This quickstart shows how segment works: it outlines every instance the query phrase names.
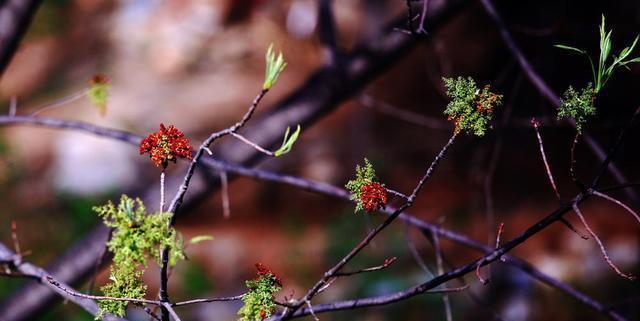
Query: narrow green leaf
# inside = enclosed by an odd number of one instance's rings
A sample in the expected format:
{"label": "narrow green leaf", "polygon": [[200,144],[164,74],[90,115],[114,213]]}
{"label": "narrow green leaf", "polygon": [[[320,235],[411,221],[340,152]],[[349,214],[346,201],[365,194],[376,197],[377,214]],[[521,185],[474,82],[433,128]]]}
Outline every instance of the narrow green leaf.
{"label": "narrow green leaf", "polygon": [[299,136],[301,129],[300,125],[297,125],[297,128],[295,132],[290,136],[289,137],[290,129],[288,126],[287,128],[284,135],[283,142],[281,146],[278,150],[273,153],[277,157],[281,156],[289,152],[292,148],[294,143],[295,143]]}
{"label": "narrow green leaf", "polygon": [[198,235],[200,236],[196,236],[190,239],[189,244],[192,245],[205,241],[210,241],[214,240],[214,237],[209,235]]}
{"label": "narrow green leaf", "polygon": [[573,47],[560,44],[555,44],[554,47],[571,51],[573,51],[577,52],[581,54],[585,54],[586,56],[586,51],[582,50],[578,48]]}

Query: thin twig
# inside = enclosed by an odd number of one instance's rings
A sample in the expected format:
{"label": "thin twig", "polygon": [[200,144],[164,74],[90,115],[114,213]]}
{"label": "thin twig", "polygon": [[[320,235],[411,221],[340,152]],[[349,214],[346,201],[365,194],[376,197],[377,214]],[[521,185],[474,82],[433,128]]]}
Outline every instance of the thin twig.
{"label": "thin twig", "polygon": [[592,192],[592,194],[605,199],[616,204],[624,209],[628,212],[633,215],[637,222],[640,223],[640,215],[630,207],[624,203],[615,198],[601,192],[595,191]]}
{"label": "thin twig", "polygon": [[203,299],[197,299],[191,300],[172,303],[171,302],[171,306],[176,307],[184,306],[189,305],[203,303],[217,302],[236,301],[240,300],[244,297],[245,293],[240,295],[228,297],[211,298]]}
{"label": "thin twig", "polygon": [[318,317],[316,316],[312,306],[309,300],[306,300],[305,302],[311,314],[315,321],[320,321]]}
{"label": "thin twig", "polygon": [[262,147],[243,136],[234,132],[231,132],[231,135],[260,152],[268,156],[273,157],[275,156],[274,152],[268,150]]}
{"label": "thin twig", "polygon": [[416,32],[418,33],[427,34],[427,32],[425,28],[425,25],[429,0],[423,0],[422,13],[421,13],[419,25]]}
{"label": "thin twig", "polygon": [[575,185],[579,188],[584,191],[586,188],[585,186],[577,177],[575,169],[576,161],[577,163],[575,152],[576,154],[576,148],[581,134],[577,131],[575,135],[571,146],[570,155],[571,156],[570,161],[570,173],[571,179]]}
{"label": "thin twig", "polygon": [[[440,241],[438,235],[434,233],[431,233],[436,260],[437,270],[439,275],[444,274],[443,259],[442,249],[440,245]],[[446,293],[442,297],[445,312],[446,320],[451,321],[453,320],[451,307],[449,297]],[[446,288],[446,283],[441,284]]]}
{"label": "thin twig", "polygon": [[35,116],[46,111],[61,107],[67,104],[75,101],[81,98],[85,97],[87,91],[84,90],[71,94],[51,103],[45,105],[39,108],[35,111],[30,114],[30,116]]}
{"label": "thin twig", "polygon": [[591,228],[587,222],[585,218],[579,209],[577,204],[573,203],[572,207],[574,211],[584,226],[593,238],[597,243],[604,258],[608,265],[619,275],[630,280],[634,280],[635,276],[628,274],[623,273],[613,262],[609,256],[602,242],[595,232]]}
{"label": "thin twig", "polygon": [[561,201],[561,197],[558,190],[546,156],[543,141],[539,129],[539,123],[535,118],[531,118],[531,124],[533,125],[538,141],[540,151],[542,159],[544,164],[548,179],[558,201]]}
{"label": "thin twig", "polygon": [[174,319],[176,321],[181,321],[181,320],[169,302],[162,302],[162,306],[164,310],[165,308]]}
{"label": "thin twig", "polygon": [[128,298],[105,296],[88,295],[81,293],[75,291],[62,286],[60,282],[56,281],[52,276],[47,275],[43,278],[52,285],[58,288],[68,294],[73,296],[87,299],[94,300],[123,301],[135,303],[155,305],[162,305],[162,302],[158,301],[144,299]]}
{"label": "thin twig", "polygon": [[389,188],[385,188],[388,193],[396,196],[406,200],[409,197],[402,193]]}
{"label": "thin twig", "polygon": [[500,245],[501,236],[504,230],[504,224],[502,221],[499,225],[498,229],[497,234],[495,245],[496,250]]}
{"label": "thin twig", "polygon": [[392,257],[387,259],[386,259],[383,264],[376,266],[348,272],[338,272],[334,274],[334,276],[339,277],[349,276],[362,273],[378,271],[387,268],[397,260],[397,257]]}

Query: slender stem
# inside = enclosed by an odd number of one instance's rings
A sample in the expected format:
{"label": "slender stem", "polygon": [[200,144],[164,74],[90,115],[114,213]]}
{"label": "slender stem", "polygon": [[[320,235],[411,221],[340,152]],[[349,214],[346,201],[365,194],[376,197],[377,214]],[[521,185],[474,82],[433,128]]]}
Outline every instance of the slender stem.
{"label": "slender stem", "polygon": [[586,189],[585,185],[579,180],[576,174],[575,166],[577,161],[576,158],[576,148],[581,134],[577,131],[575,135],[571,146],[570,155],[570,176],[573,183],[583,191]]}
{"label": "slender stem", "polygon": [[163,304],[159,301],[131,298],[114,297],[108,296],[102,296],[90,295],[77,292],[73,290],[67,288],[62,285],[51,276],[48,275],[44,277],[46,281],[70,295],[77,297],[99,301],[103,300],[114,301],[124,301],[143,304],[158,305]]}
{"label": "slender stem", "polygon": [[230,134],[244,143],[252,147],[258,151],[268,156],[273,157],[275,156],[274,152],[268,150],[260,146],[256,143],[239,134],[233,132]]}
{"label": "slender stem", "polygon": [[397,260],[397,257],[393,257],[386,259],[383,264],[377,266],[371,267],[349,272],[338,272],[334,274],[334,276],[339,277],[349,276],[362,273],[378,271],[387,268]]}
{"label": "slender stem", "polygon": [[533,125],[538,141],[540,151],[542,159],[544,164],[548,179],[558,201],[561,201],[561,197],[559,193],[552,173],[547,159],[542,138],[539,129],[539,123],[535,118],[531,118],[531,124]]}
{"label": "slender stem", "polygon": [[638,223],[640,223],[640,215],[630,207],[624,203],[615,198],[608,195],[604,193],[596,191],[593,191],[593,194],[597,196],[607,200],[621,207],[631,214],[635,218]]}
{"label": "slender stem", "polygon": [[236,301],[241,300],[244,296],[245,294],[235,296],[227,297],[212,298],[206,299],[199,299],[184,301],[173,303],[172,302],[171,306],[176,307],[189,305],[202,303],[217,302],[232,301]]}
{"label": "slender stem", "polygon": [[[437,234],[432,233],[431,235],[433,239],[433,243],[435,254],[438,274],[442,274],[444,273],[442,253],[442,249],[440,245],[440,241]],[[448,294],[444,293],[442,297],[445,311],[446,321],[452,321],[453,319],[452,314],[451,307]],[[446,282],[442,285],[446,287]]]}
{"label": "slender stem", "polygon": [[422,12],[421,15],[419,25],[417,29],[417,33],[421,33],[426,34],[427,32],[425,28],[425,25],[429,0],[423,0]]}
{"label": "slender stem", "polygon": [[160,205],[159,209],[161,213],[162,212],[164,211],[165,201],[165,169],[164,166],[160,175]]}
{"label": "slender stem", "polygon": [[75,101],[81,98],[85,97],[87,91],[84,90],[71,94],[51,103],[45,105],[37,109],[37,110],[30,114],[30,116],[35,116],[46,111],[61,107],[65,105]]}
{"label": "slender stem", "polygon": [[579,218],[582,223],[587,230],[593,238],[597,243],[604,258],[608,265],[619,275],[630,280],[634,280],[636,277],[630,274],[626,274],[619,269],[613,262],[609,256],[603,243],[597,235],[591,228],[587,222],[584,216],[579,209],[577,202],[572,205],[573,210]]}

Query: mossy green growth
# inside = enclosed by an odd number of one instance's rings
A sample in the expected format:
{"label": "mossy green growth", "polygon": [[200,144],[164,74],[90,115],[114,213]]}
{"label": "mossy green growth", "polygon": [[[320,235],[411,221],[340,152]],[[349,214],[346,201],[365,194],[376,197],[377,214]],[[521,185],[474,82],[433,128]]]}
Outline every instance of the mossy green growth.
{"label": "mossy green growth", "polygon": [[362,202],[362,187],[371,183],[371,182],[378,181],[373,166],[367,158],[364,158],[364,166],[356,165],[356,177],[354,180],[350,180],[345,186],[349,191],[351,195],[351,200],[356,201],[356,206],[354,212],[356,213],[359,211],[364,211],[364,206]]}
{"label": "mossy green growth", "polygon": [[595,91],[591,82],[587,86],[579,91],[570,86],[563,95],[560,106],[558,110],[557,118],[560,119],[564,117],[569,117],[574,119],[576,123],[576,129],[578,133],[582,133],[582,130],[588,118],[596,114],[596,109],[594,105],[595,95]]}
{"label": "mossy green growth", "polygon": [[501,105],[503,96],[491,92],[489,84],[480,89],[478,88],[474,80],[470,77],[467,78],[460,77],[456,78],[442,78],[447,89],[446,93],[451,99],[444,112],[448,119],[455,121],[455,132],[463,131],[469,134],[474,134],[482,137],[490,126],[489,123],[493,117],[493,113],[494,109]]}
{"label": "mossy green growth", "polygon": [[238,312],[239,317],[238,321],[260,321],[271,316],[275,310],[276,306],[273,298],[274,294],[282,289],[282,285],[279,279],[271,272],[260,274],[256,279],[248,280],[246,281],[246,285],[249,290],[242,298],[244,305]]}
{"label": "mossy green growth", "polygon": [[[146,286],[139,280],[147,265],[147,256],[153,259],[160,265],[160,252],[167,246],[170,250],[169,265],[174,265],[178,259],[184,259],[183,246],[183,239],[168,225],[172,213],[157,213],[149,216],[140,198],[134,200],[123,194],[117,207],[112,202],[92,208],[104,220],[104,224],[113,229],[112,238],[107,244],[108,248],[114,255],[110,278],[111,282],[101,288],[105,296],[135,298],[139,299],[145,296]],[[110,301],[104,300],[99,302],[100,312],[96,318],[100,318],[106,313],[112,314],[123,317],[128,301]]]}

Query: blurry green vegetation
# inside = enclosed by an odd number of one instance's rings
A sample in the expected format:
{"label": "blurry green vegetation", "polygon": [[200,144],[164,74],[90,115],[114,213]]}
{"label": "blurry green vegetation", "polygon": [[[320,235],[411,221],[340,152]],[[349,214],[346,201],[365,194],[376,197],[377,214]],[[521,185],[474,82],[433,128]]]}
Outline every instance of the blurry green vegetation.
{"label": "blurry green vegetation", "polygon": [[199,264],[193,261],[191,261],[184,265],[184,269],[181,274],[183,293],[186,298],[194,298],[201,297],[204,295],[213,291],[213,281],[210,277],[208,272]]}
{"label": "blurry green vegetation", "polygon": [[66,11],[69,10],[69,5],[73,2],[70,0],[50,0],[46,1],[43,1],[36,13],[28,30],[25,36],[26,40],[47,36],[56,35],[65,29],[68,23],[68,19],[66,19],[67,13]]}

